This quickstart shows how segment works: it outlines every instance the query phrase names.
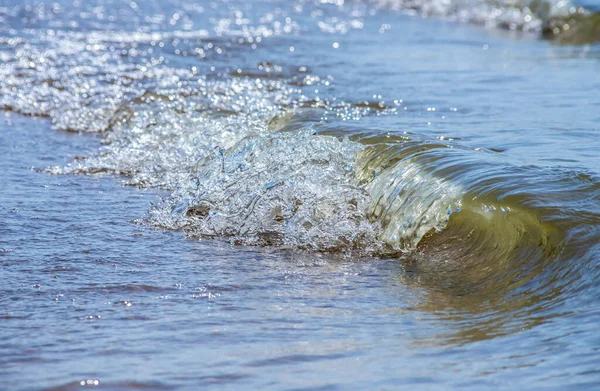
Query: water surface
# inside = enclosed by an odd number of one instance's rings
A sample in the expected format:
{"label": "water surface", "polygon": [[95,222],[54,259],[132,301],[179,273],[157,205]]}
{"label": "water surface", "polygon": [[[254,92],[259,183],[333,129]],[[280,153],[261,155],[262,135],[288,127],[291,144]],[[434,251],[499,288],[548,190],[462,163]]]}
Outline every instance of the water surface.
{"label": "water surface", "polygon": [[599,386],[598,288],[600,244],[599,61],[594,4],[403,1],[328,2],[230,1],[195,4],[177,1],[99,1],[7,2],[0,6],[0,105],[3,109],[0,138],[0,274],[4,283],[0,292],[0,378],[11,390],[130,389],[393,389],[404,387],[431,389],[592,389]]}

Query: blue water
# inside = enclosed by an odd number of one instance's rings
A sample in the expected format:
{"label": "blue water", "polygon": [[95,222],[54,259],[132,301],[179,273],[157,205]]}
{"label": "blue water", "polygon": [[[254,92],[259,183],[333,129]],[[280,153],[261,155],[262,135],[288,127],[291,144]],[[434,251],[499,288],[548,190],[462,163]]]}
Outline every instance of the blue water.
{"label": "blue water", "polygon": [[436,1],[398,2],[221,1],[195,4],[176,1],[139,1],[0,3],[0,311],[0,390],[142,389],[157,390],[233,389],[320,390],[353,389],[600,389],[599,287],[600,269],[599,44],[565,45],[541,37],[537,14],[505,4],[500,9],[516,27],[508,30],[484,2],[456,2],[451,10]]}

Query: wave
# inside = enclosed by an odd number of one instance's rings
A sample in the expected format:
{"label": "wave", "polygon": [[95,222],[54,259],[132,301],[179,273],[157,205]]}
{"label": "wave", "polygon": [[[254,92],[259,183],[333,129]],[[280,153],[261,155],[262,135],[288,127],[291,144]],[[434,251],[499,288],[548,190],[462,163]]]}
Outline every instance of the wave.
{"label": "wave", "polygon": [[[502,263],[526,253],[540,260],[564,245],[569,227],[555,223],[556,219],[538,204],[540,187],[546,190],[555,173],[548,173],[541,184],[539,168],[525,169],[503,161],[495,152],[477,150],[455,143],[446,143],[417,136],[387,137],[363,132],[360,136],[349,138],[319,125],[319,109],[282,111],[275,115],[262,110],[261,115],[198,113],[192,105],[147,92],[122,106],[111,119],[111,131],[105,135],[106,145],[100,155],[50,169],[53,173],[118,174],[127,176],[129,185],[164,188],[173,192],[170,198],[150,211],[149,223],[169,229],[180,229],[195,237],[228,237],[236,244],[277,246],[367,256],[402,256],[426,253],[440,257],[440,249],[451,248],[456,259],[472,254],[480,261],[486,257]],[[575,199],[597,191],[598,181],[590,179],[590,188],[578,188],[567,178],[560,186],[573,190]]]}
{"label": "wave", "polygon": [[[66,171],[83,173],[112,172],[129,175],[136,186],[157,186],[173,190],[171,198],[151,212],[150,223],[172,229],[182,229],[192,236],[204,237],[227,236],[237,244],[267,245],[364,255],[385,255],[430,252],[451,247],[457,257],[464,258],[467,254],[478,254],[476,259],[493,258],[502,263],[527,253],[538,259],[554,254],[564,243],[569,228],[540,203],[540,189],[546,189],[556,175],[534,167],[527,169],[507,163],[490,151],[480,151],[457,144],[446,144],[417,137],[381,138],[375,135],[349,139],[328,134],[301,109],[264,119],[240,114],[214,118],[188,115],[162,107],[159,114],[153,109],[146,111],[153,117],[149,128],[144,110],[137,106],[136,124],[119,120],[119,126],[107,136],[112,140],[105,155],[75,163]],[[598,182],[574,179],[569,176],[555,186],[572,190],[572,200],[588,197],[597,190]]]}
{"label": "wave", "polygon": [[538,34],[542,37],[561,44],[582,44],[600,41],[600,13],[589,7],[580,6],[573,2],[566,0],[523,0],[517,1],[505,0],[373,0],[369,3],[381,8],[415,12],[424,17],[438,17],[460,22],[482,25],[487,27]]}

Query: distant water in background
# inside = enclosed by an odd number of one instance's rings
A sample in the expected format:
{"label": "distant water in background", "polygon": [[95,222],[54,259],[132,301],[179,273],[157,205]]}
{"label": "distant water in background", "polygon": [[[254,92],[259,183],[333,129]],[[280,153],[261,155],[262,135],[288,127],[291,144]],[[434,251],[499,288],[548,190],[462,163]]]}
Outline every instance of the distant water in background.
{"label": "distant water in background", "polygon": [[600,286],[600,44],[598,2],[538,1],[513,2],[472,0],[288,1],[38,1],[26,6],[15,0],[4,0],[0,5],[0,305],[0,383],[9,390],[140,389],[162,390],[237,389],[592,389],[600,387]]}

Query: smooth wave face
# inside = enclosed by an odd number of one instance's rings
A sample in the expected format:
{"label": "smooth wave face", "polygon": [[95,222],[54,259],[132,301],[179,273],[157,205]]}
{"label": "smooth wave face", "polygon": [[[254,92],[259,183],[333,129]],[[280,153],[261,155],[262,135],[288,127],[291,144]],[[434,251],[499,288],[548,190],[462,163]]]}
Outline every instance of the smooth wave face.
{"label": "smooth wave face", "polygon": [[[546,129],[546,118],[531,119],[534,131],[544,128],[543,141],[511,122],[495,126],[494,117],[507,114],[497,107],[510,107],[519,119],[528,118],[521,110],[518,89],[529,81],[519,67],[502,56],[484,66],[518,69],[503,80],[510,80],[511,102],[481,104],[479,98],[493,95],[494,79],[488,74],[474,80],[459,60],[454,73],[467,104],[458,109],[451,91],[440,90],[436,83],[448,76],[434,68],[410,69],[421,57],[402,68],[400,55],[370,50],[360,34],[388,39],[382,46],[392,45],[399,36],[386,37],[391,16],[376,14],[387,6],[460,19],[542,32],[555,16],[544,16],[530,4],[521,8],[464,2],[386,2],[325,5],[303,2],[292,4],[222,5],[210,13],[176,1],[178,18],[148,22],[142,15],[152,14],[127,4],[111,15],[115,24],[132,17],[138,27],[136,33],[116,32],[95,18],[77,27],[68,24],[74,12],[97,12],[89,10],[30,8],[17,5],[2,8],[1,59],[0,107],[23,114],[49,117],[56,129],[77,132],[100,132],[105,143],[98,155],[78,157],[70,166],[48,168],[48,173],[111,174],[124,176],[123,184],[168,190],[171,194],[139,222],[168,229],[183,230],[191,237],[223,237],[235,244],[268,246],[334,253],[342,256],[397,257],[418,274],[421,283],[455,298],[478,292],[482,302],[530,288],[537,277],[541,292],[553,286],[547,270],[597,256],[600,182],[595,148],[580,149],[581,144],[594,143],[589,125],[596,119],[591,109],[579,119],[585,129],[572,131],[571,145],[564,145],[565,123]],[[31,36],[15,34],[11,25],[18,15],[39,27]],[[546,95],[538,95],[539,102],[560,117],[569,105],[560,105]],[[356,52],[335,51],[353,42],[343,38],[355,31]],[[385,21],[368,30],[369,17],[381,17]],[[411,76],[429,73],[426,83],[416,84]],[[577,55],[597,56],[597,50],[587,48]],[[569,85],[556,85],[562,92],[575,94]],[[539,66],[535,53],[523,61]],[[315,44],[302,46],[303,33]],[[422,99],[415,90],[433,91]],[[489,48],[476,41],[477,53]],[[540,3],[541,8],[555,10],[551,3]],[[546,82],[533,79],[537,88]],[[550,52],[569,57],[570,52]],[[558,155],[548,159],[548,149]]]}

